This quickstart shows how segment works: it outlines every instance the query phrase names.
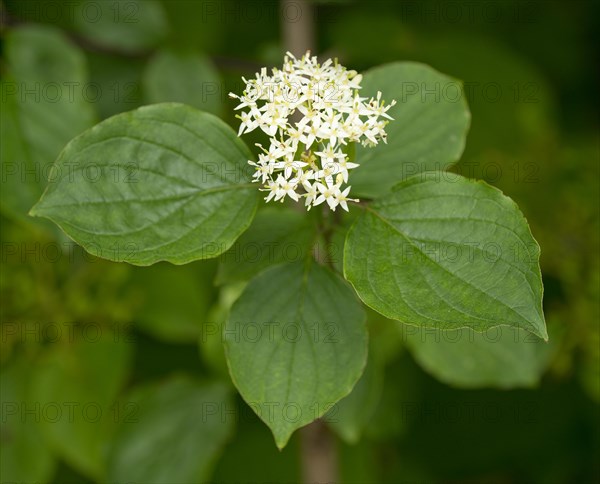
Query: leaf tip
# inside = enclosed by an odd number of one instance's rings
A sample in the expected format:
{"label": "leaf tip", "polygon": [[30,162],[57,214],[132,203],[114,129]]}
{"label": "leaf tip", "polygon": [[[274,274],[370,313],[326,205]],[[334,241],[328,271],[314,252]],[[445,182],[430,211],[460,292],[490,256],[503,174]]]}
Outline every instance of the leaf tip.
{"label": "leaf tip", "polygon": [[278,435],[274,432],[273,433],[274,437],[277,448],[281,453],[283,450],[287,445],[291,436],[291,433],[287,433]]}
{"label": "leaf tip", "polygon": [[30,210],[28,212],[28,216],[33,217],[40,217],[41,215],[38,209],[39,202],[36,203],[36,204],[32,206]]}
{"label": "leaf tip", "polygon": [[548,342],[549,340],[549,336],[547,330],[547,329],[543,316],[542,317],[542,318],[533,325],[533,328],[528,330],[537,336],[541,338],[544,342]]}

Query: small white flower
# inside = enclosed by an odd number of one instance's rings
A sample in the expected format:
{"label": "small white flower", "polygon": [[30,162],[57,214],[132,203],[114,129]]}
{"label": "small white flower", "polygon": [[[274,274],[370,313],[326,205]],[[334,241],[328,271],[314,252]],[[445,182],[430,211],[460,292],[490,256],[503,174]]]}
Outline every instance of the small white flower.
{"label": "small white flower", "polygon": [[273,164],[274,169],[284,169],[284,178],[288,179],[301,168],[307,166],[307,163],[295,160],[293,158],[282,162],[277,162]]}
{"label": "small white flower", "polygon": [[293,199],[294,201],[298,201],[299,197],[295,190],[296,186],[290,181],[286,179],[279,175],[277,181],[278,187],[276,193],[275,200],[283,201],[286,195]]}
{"label": "small white flower", "polygon": [[343,160],[348,156],[342,152],[335,149],[333,144],[329,144],[325,150],[319,152],[315,152],[316,155],[320,157],[322,162],[322,166],[326,166],[338,163],[337,162],[336,159]]}
{"label": "small white flower", "polygon": [[339,203],[338,196],[339,189],[339,185],[332,185],[328,182],[326,185],[319,183],[316,184],[318,191],[319,189],[320,195],[316,199],[314,203],[315,206],[320,204],[326,201],[330,208],[335,211],[336,207]]}
{"label": "small white flower", "polygon": [[305,198],[306,196],[305,205],[308,211],[309,209],[316,204],[314,202],[318,196],[319,192],[318,188],[316,183],[312,185],[309,182],[303,185],[306,191]]}
{"label": "small white flower", "polygon": [[313,180],[316,176],[312,170],[303,171],[302,169],[298,169],[296,173],[296,177],[289,181],[298,185],[302,185],[304,187],[310,186],[309,180]]}
{"label": "small white flower", "polygon": [[344,159],[341,159],[337,164],[338,174],[341,174],[344,182],[347,183],[348,181],[349,176],[348,171],[349,170],[353,169],[359,166],[358,164],[349,162]]}
{"label": "small white flower", "polygon": [[258,122],[254,120],[250,112],[246,113],[242,112],[238,117],[242,121],[239,129],[238,136],[244,133],[244,131],[249,132],[253,130],[258,126]]}
{"label": "small white flower", "polygon": [[348,193],[349,194],[351,186],[349,186],[342,192],[340,192],[339,189],[336,193],[336,197],[337,201],[342,208],[346,211],[348,212],[349,210],[347,205],[347,201],[352,201],[356,202],[360,201],[357,199],[353,199],[347,198]]}
{"label": "small white flower", "polygon": [[263,189],[263,191],[267,191],[269,192],[267,196],[264,201],[268,202],[276,196],[279,189],[279,184],[273,181],[271,181],[266,185],[266,189]]}
{"label": "small white flower", "polygon": [[252,180],[261,183],[268,193],[264,200],[284,201],[287,196],[298,202],[300,196],[304,197],[307,210],[324,202],[334,211],[338,205],[348,211],[347,201],[357,201],[348,197],[351,188],[341,186],[349,180],[349,172],[360,165],[349,161],[344,149],[350,143],[360,143],[366,146],[374,146],[386,139],[385,127],[391,118],[388,112],[395,102],[386,105],[379,91],[375,98],[368,99],[360,96],[362,76],[330,59],[321,64],[308,51],[300,60],[288,53],[281,69],[272,69],[270,76],[264,67],[250,80],[242,79],[246,86],[242,96],[230,92],[230,97],[240,101],[235,110],[244,110],[237,117],[241,120],[239,136],[259,128],[271,138],[268,150],[257,144],[261,150],[258,162],[248,161],[256,170]]}

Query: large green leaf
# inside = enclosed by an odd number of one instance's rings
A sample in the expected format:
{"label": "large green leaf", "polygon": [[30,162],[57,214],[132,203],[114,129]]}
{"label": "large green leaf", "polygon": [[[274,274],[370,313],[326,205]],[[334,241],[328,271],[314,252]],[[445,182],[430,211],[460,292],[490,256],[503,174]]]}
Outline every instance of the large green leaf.
{"label": "large green leaf", "polygon": [[40,424],[45,436],[55,452],[60,455],[74,468],[85,475],[99,481],[103,480],[106,467],[107,447],[117,422],[121,419],[125,411],[130,412],[122,402],[114,402],[126,378],[131,351],[131,344],[122,333],[112,332],[95,324],[89,324],[80,329],[84,337],[76,337],[79,332],[76,327],[69,325],[62,326],[60,342],[51,348],[41,361],[32,383],[32,398],[40,405]]}
{"label": "large green leaf", "polygon": [[244,399],[271,429],[278,447],[283,448],[294,431],[321,416],[335,403],[350,392],[365,368],[367,353],[367,336],[364,311],[351,290],[338,275],[309,259],[307,263],[283,264],[264,271],[251,281],[244,292],[234,305],[224,334],[227,359],[233,381]]}
{"label": "large green leaf", "polygon": [[272,207],[259,210],[251,226],[236,242],[229,251],[220,256],[216,282],[220,284],[248,280],[270,265],[274,265],[284,262],[295,262],[304,260],[314,239],[315,228],[305,213],[290,209],[283,209]]}
{"label": "large green leaf", "polygon": [[4,50],[6,62],[6,75],[3,72],[0,116],[1,140],[0,156],[2,167],[1,201],[3,210],[12,215],[25,219],[28,211],[41,194],[46,184],[50,166],[66,143],[92,125],[95,119],[94,109],[85,99],[88,79],[85,58],[82,52],[68,41],[59,31],[50,27],[28,26],[9,30],[6,35]]}
{"label": "large green leaf", "polygon": [[148,63],[143,79],[144,92],[146,100],[151,103],[168,102],[182,102],[217,115],[221,113],[223,104],[223,84],[219,75],[209,59],[195,52],[182,52],[170,50],[159,50]]}
{"label": "large green leaf", "polygon": [[232,431],[234,419],[233,405],[227,385],[219,383],[198,383],[183,377],[174,377],[164,382],[132,391],[127,401],[135,404],[138,410],[134,422],[121,424],[111,451],[107,482],[172,483],[205,482],[216,457]]}
{"label": "large green leaf", "polygon": [[524,387],[531,387],[538,383],[548,361],[551,346],[530,333],[520,329],[505,327],[498,327],[479,334],[468,328],[449,330],[436,330],[415,328],[407,326],[402,330],[404,339],[418,363],[427,371],[440,380],[453,386],[470,388],[489,387],[505,388]]}
{"label": "large green leaf", "polygon": [[2,370],[0,374],[2,385],[1,397],[2,415],[0,437],[0,460],[2,471],[2,482],[46,482],[50,480],[55,468],[55,460],[50,449],[42,437],[39,424],[42,415],[42,410],[35,400],[30,397],[29,386],[31,381],[32,367],[31,363],[24,357],[19,357]]}
{"label": "large green leaf", "polygon": [[398,184],[391,194],[368,207],[349,232],[345,246],[344,267],[345,276],[353,285],[364,302],[387,317],[417,326],[450,329],[469,327],[479,332],[498,325],[508,325],[525,329],[545,339],[547,335],[542,308],[542,284],[539,266],[539,248],[516,204],[498,190],[483,183],[447,173],[437,172],[418,175]]}
{"label": "large green leaf", "polygon": [[247,161],[252,155],[231,129],[216,117],[181,104],[166,103],[144,107],[109,118],[70,142],[55,163],[52,180],[40,200],[31,211],[32,215],[47,217],[55,222],[73,239],[94,255],[112,260],[147,265],[163,260],[178,264],[216,256],[228,249],[250,223],[256,209],[259,191],[248,182]]}
{"label": "large green leaf", "polygon": [[412,62],[398,62],[373,68],[365,73],[362,85],[361,96],[375,97],[378,91],[382,91],[382,98],[389,102],[394,99],[398,103],[387,112],[394,118],[385,129],[388,135],[387,145],[382,143],[373,148],[357,147],[356,159],[361,165],[352,172],[350,180],[354,194],[371,198],[375,198],[387,192],[395,184],[418,172],[445,168],[458,160],[463,151],[470,120],[470,115],[460,82],[436,71],[429,66]]}

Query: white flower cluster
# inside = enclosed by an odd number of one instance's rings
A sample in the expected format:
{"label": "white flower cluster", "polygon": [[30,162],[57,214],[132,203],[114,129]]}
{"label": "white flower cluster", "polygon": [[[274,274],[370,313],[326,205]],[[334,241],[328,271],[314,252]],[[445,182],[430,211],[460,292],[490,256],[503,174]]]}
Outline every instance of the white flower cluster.
{"label": "white flower cluster", "polygon": [[260,151],[258,162],[249,161],[256,169],[254,181],[262,183],[267,194],[266,200],[283,201],[287,195],[295,201],[304,196],[307,209],[326,202],[333,211],[339,205],[347,211],[347,200],[358,201],[348,198],[351,186],[342,186],[348,183],[348,172],[359,165],[348,160],[349,143],[360,142],[365,146],[374,146],[381,140],[386,141],[385,127],[391,118],[386,112],[396,103],[385,105],[379,92],[375,99],[362,98],[358,93],[362,76],[330,59],[321,64],[308,52],[299,60],[288,52],[281,70],[274,68],[270,77],[265,67],[250,81],[242,78],[247,87],[241,96],[230,92],[230,97],[238,99],[240,103],[235,110],[248,109],[237,116],[241,121],[239,135],[260,128],[271,138],[268,150],[258,143]]}

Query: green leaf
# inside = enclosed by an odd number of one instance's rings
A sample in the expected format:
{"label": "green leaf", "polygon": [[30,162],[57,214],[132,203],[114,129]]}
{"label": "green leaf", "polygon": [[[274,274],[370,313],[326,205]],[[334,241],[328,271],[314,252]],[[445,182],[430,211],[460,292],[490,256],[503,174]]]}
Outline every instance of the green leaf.
{"label": "green leaf", "polygon": [[325,420],[332,429],[348,444],[355,444],[359,442],[363,432],[373,416],[381,397],[383,385],[383,365],[378,357],[371,349],[364,372],[350,394],[337,403],[333,409],[325,416]]}
{"label": "green leaf", "polygon": [[419,172],[444,169],[459,159],[463,151],[470,122],[470,115],[460,82],[442,74],[425,65],[412,62],[398,62],[373,68],[365,73],[362,85],[361,96],[375,97],[380,90],[385,102],[398,101],[387,113],[395,119],[387,125],[388,142],[373,148],[357,146],[356,159],[361,166],[352,171],[350,180],[354,194],[373,199],[389,191],[393,185]]}
{"label": "green leaf", "polygon": [[111,450],[107,482],[169,483],[205,482],[213,463],[232,431],[234,416],[230,413],[234,407],[230,397],[230,391],[226,385],[219,383],[198,383],[183,377],[174,377],[164,382],[134,390],[127,400],[135,404],[138,410],[132,422],[122,422]]}
{"label": "green leaf", "polygon": [[406,326],[402,330],[403,338],[414,357],[423,368],[441,381],[450,385],[468,388],[495,387],[503,389],[536,386],[548,362],[551,346],[532,334],[520,329],[505,327],[498,327],[479,334],[468,328],[464,328],[453,330],[423,329]]}
{"label": "green leaf", "polygon": [[72,28],[81,36],[94,45],[127,53],[135,53],[149,49],[158,45],[163,41],[168,32],[168,26],[164,10],[160,0],[118,0],[111,2],[98,2],[91,0],[86,0],[76,5],[72,16]]}
{"label": "green leaf", "polygon": [[83,474],[98,481],[103,481],[106,465],[106,450],[118,419],[115,412],[121,404],[114,401],[127,376],[131,347],[124,334],[110,331],[91,322],[80,329],[84,337],[77,337],[78,329],[70,325],[61,325],[61,344],[54,345],[41,361],[32,384],[32,396],[39,405],[41,414],[40,425],[48,442],[56,453],[62,456],[69,465]]}
{"label": "green leaf", "polygon": [[158,263],[150,267],[135,267],[129,286],[138,308],[134,315],[136,326],[162,341],[174,343],[195,343],[201,335],[202,325],[216,293],[212,284],[216,265],[213,260],[197,262],[181,267],[165,263]]}
{"label": "green leaf", "polygon": [[438,172],[418,175],[398,184],[390,195],[368,207],[349,232],[345,246],[344,265],[345,276],[353,285],[362,300],[369,306],[387,317],[417,326],[450,329],[466,327],[481,331],[500,325],[522,328],[547,340],[547,335],[542,308],[542,284],[539,263],[539,248],[516,204],[498,190],[485,184],[448,173]]}
{"label": "green leaf", "polygon": [[66,143],[93,124],[95,116],[92,106],[85,101],[84,95],[88,80],[86,62],[83,53],[54,28],[37,26],[27,26],[8,30],[4,46],[6,61],[6,72],[1,83],[2,94],[0,114],[1,140],[0,156],[2,165],[1,199],[3,210],[12,215],[25,219],[28,211],[42,193],[50,170],[50,166]]}
{"label": "green leaf", "polygon": [[292,209],[282,209],[270,207],[259,210],[251,226],[236,242],[229,251],[220,256],[216,283],[221,284],[248,280],[270,265],[274,265],[284,262],[295,262],[304,260],[309,250],[314,237],[315,229],[306,214]]}
{"label": "green leaf", "polygon": [[53,475],[55,467],[55,460],[47,444],[43,439],[38,422],[42,414],[41,409],[35,400],[30,398],[29,385],[31,380],[32,370],[31,363],[21,356],[3,369],[0,375],[2,384],[1,399],[2,410],[0,460],[2,471],[2,482],[48,482]]}
{"label": "green leaf", "polygon": [[181,52],[169,50],[159,50],[148,63],[143,79],[144,94],[149,103],[172,102],[181,102],[217,115],[221,113],[223,104],[223,84],[219,74],[208,58],[194,52]]}
{"label": "green leaf", "polygon": [[167,103],[145,107],[109,118],[70,142],[54,165],[53,178],[40,200],[31,211],[32,215],[46,217],[58,224],[68,235],[94,255],[112,260],[147,265],[163,260],[178,264],[214,257],[227,250],[251,222],[258,202],[258,189],[250,184],[246,166],[251,153],[230,128],[216,117],[181,104]]}
{"label": "green leaf", "polygon": [[234,305],[224,334],[227,359],[232,379],[244,399],[273,432],[277,446],[283,448],[294,431],[321,416],[334,404],[349,393],[363,372],[367,356],[367,336],[364,311],[351,290],[341,278],[308,258],[307,263],[283,264],[264,271],[251,281],[244,292]]}

